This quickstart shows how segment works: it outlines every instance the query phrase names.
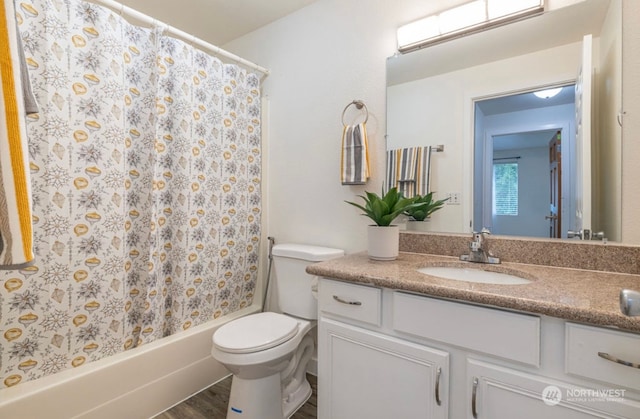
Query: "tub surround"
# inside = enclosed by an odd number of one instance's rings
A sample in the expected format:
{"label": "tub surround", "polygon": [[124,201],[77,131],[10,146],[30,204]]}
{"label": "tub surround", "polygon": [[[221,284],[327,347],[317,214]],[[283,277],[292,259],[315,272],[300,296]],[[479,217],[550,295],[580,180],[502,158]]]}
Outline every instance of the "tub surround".
{"label": "tub surround", "polygon": [[306,270],[311,274],[346,281],[373,285],[381,287],[544,315],[593,325],[610,326],[640,333],[640,317],[627,317],[619,311],[619,293],[622,288],[640,289],[640,277],[638,267],[640,247],[598,242],[573,242],[500,237],[489,237],[489,249],[504,262],[499,265],[476,265],[472,267],[507,273],[517,272],[533,282],[519,285],[495,285],[443,279],[419,273],[417,269],[427,266],[459,265],[470,264],[458,261],[459,255],[468,251],[469,235],[402,232],[400,240],[400,254],[396,261],[371,261],[365,252],[311,265]]}
{"label": "tub surround", "polygon": [[230,371],[210,356],[211,336],[222,325],[236,318],[249,315],[260,311],[260,306],[250,306],[175,335],[88,364],[0,390],[0,418],[94,419],[127,418],[151,418],[228,376]]}

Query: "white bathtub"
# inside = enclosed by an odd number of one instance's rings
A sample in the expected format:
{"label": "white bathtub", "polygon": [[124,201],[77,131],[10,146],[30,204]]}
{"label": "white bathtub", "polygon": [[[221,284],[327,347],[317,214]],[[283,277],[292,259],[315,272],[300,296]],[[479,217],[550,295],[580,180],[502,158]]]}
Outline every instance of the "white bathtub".
{"label": "white bathtub", "polygon": [[67,419],[72,418],[111,419],[116,417],[130,419],[152,417],[229,375],[228,371],[210,356],[211,338],[214,331],[223,324],[233,319],[259,311],[259,306],[252,306],[232,314],[138,348],[47,377],[0,390],[0,418],[28,418]]}

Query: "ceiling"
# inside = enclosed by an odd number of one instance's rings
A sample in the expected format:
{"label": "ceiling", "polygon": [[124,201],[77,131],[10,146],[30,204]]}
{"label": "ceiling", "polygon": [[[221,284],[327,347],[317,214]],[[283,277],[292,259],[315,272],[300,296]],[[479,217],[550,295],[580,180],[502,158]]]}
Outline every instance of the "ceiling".
{"label": "ceiling", "polygon": [[559,94],[551,98],[543,99],[536,97],[533,92],[529,92],[487,99],[475,103],[485,116],[522,111],[532,109],[575,103],[575,89],[573,85],[563,87]]}
{"label": "ceiling", "polygon": [[[538,98],[531,92],[524,93],[488,99],[476,102],[476,106],[482,111],[483,116],[487,116],[528,110],[550,106],[556,106],[560,105],[571,104],[575,102],[575,90],[573,85],[564,86],[559,94],[551,98],[545,99]],[[525,132],[494,136],[494,141],[493,146],[494,150],[514,150],[526,148],[548,147],[549,142],[556,130],[544,130],[532,132]]]}
{"label": "ceiling", "polygon": [[228,42],[242,36],[311,4],[317,0],[118,0],[124,5],[217,46],[222,46]]}
{"label": "ceiling", "polygon": [[518,133],[496,136],[493,137],[493,151],[503,151],[510,150],[516,152],[521,149],[536,148],[544,147],[546,150],[550,141],[558,130],[552,129],[554,130],[546,130],[527,132]]}

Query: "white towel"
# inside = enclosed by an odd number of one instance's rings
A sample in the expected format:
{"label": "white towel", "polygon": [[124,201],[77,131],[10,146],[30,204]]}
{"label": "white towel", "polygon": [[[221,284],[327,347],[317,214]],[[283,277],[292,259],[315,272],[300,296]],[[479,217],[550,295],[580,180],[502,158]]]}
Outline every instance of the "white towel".
{"label": "white towel", "polygon": [[418,148],[416,159],[417,160],[416,173],[416,182],[415,186],[416,194],[425,195],[430,192],[430,171],[432,147],[430,146]]}
{"label": "white towel", "polygon": [[426,195],[429,191],[429,186],[431,155],[431,146],[419,147],[387,150],[387,182],[388,188],[396,187],[403,196],[409,198],[417,195]]}
{"label": "white towel", "polygon": [[360,124],[348,126],[345,125],[343,129],[342,142],[341,165],[341,183],[344,185],[360,185],[365,184],[370,175],[368,148],[368,142],[365,122]]}
{"label": "white towel", "polygon": [[2,121],[0,125],[0,269],[18,269],[32,264],[34,259],[32,244],[32,221],[30,197],[30,183],[25,120],[25,106],[21,80],[21,66],[14,7],[14,1],[4,1],[0,11],[0,89],[0,117]]}

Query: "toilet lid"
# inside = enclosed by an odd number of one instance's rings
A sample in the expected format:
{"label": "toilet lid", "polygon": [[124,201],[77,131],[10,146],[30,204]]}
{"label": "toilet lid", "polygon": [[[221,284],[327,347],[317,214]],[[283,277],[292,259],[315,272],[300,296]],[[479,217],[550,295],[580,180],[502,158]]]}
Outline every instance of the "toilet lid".
{"label": "toilet lid", "polygon": [[298,328],[298,322],[293,318],[277,313],[265,312],[243,317],[226,324],[219,328],[213,335],[213,344],[219,349],[226,352],[235,353],[246,353],[255,352],[268,349],[287,341],[297,334]]}

